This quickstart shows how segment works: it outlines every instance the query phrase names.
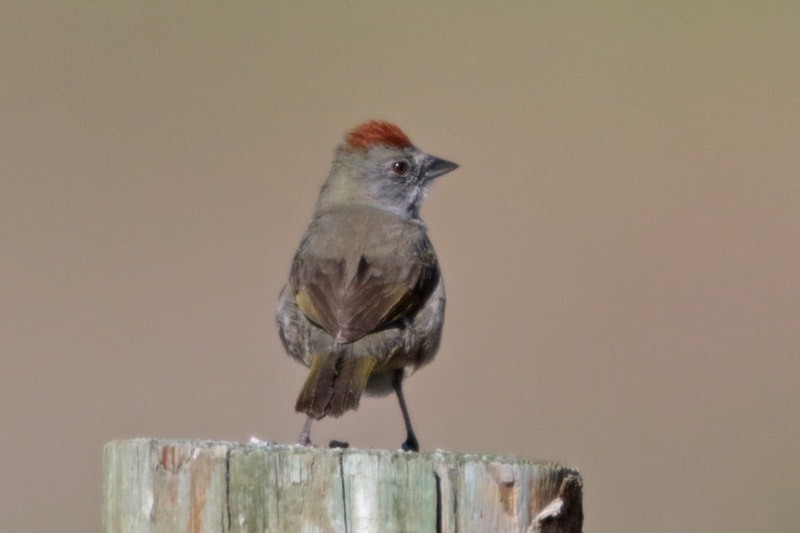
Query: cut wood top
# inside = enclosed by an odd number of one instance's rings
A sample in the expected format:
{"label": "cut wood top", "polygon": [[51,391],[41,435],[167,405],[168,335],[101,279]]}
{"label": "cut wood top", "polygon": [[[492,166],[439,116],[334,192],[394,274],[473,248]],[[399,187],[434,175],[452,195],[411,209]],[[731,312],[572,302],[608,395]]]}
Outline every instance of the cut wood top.
{"label": "cut wood top", "polygon": [[582,529],[581,477],[576,469],[558,463],[511,456],[457,453],[440,450],[424,453],[370,449],[333,449],[260,443],[252,444],[206,441],[139,439],[107,443],[104,452],[105,499],[104,522],[106,532],[207,531],[508,531],[574,532]]}

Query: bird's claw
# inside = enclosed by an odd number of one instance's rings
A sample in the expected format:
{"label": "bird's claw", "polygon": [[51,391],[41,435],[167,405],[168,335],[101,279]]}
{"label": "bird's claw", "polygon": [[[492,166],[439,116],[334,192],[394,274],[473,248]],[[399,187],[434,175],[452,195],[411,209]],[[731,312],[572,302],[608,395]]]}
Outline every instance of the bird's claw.
{"label": "bird's claw", "polygon": [[419,452],[419,445],[417,440],[415,436],[410,435],[405,442],[402,443],[401,447],[403,451],[408,451]]}

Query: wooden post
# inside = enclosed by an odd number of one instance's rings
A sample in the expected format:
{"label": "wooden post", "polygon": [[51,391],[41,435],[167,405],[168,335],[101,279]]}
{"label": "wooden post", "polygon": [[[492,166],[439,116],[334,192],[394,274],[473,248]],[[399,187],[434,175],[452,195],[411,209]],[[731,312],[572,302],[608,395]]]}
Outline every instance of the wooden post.
{"label": "wooden post", "polygon": [[330,449],[262,444],[138,439],[108,443],[104,450],[104,496],[103,521],[106,533],[261,532],[507,532],[580,533],[582,521],[582,481],[576,469],[549,462],[539,462],[507,456],[484,456],[437,451],[432,453],[391,452],[382,450]]}

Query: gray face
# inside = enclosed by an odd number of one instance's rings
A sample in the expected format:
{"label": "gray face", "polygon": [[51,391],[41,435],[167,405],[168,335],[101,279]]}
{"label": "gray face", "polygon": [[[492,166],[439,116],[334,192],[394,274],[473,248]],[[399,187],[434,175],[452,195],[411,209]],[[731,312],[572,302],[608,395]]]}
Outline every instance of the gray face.
{"label": "gray face", "polygon": [[319,213],[332,208],[366,205],[376,207],[408,217],[417,218],[421,204],[432,180],[458,167],[455,163],[425,154],[414,146],[400,147],[379,145],[371,147],[368,151],[350,149],[345,146],[340,146],[335,155],[332,171],[321,191],[317,206]]}
{"label": "gray face", "polygon": [[414,217],[418,216],[419,210],[431,181],[435,178],[457,168],[456,164],[423,153],[415,147],[401,148],[382,146],[375,146],[366,153],[362,186],[366,187],[369,195],[383,208]]}

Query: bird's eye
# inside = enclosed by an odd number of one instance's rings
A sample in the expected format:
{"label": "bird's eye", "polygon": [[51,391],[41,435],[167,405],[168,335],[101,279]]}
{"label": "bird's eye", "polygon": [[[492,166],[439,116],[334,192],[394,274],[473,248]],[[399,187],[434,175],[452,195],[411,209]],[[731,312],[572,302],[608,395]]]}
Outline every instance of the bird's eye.
{"label": "bird's eye", "polygon": [[392,172],[400,176],[407,174],[409,170],[409,164],[405,161],[395,161],[391,167]]}

